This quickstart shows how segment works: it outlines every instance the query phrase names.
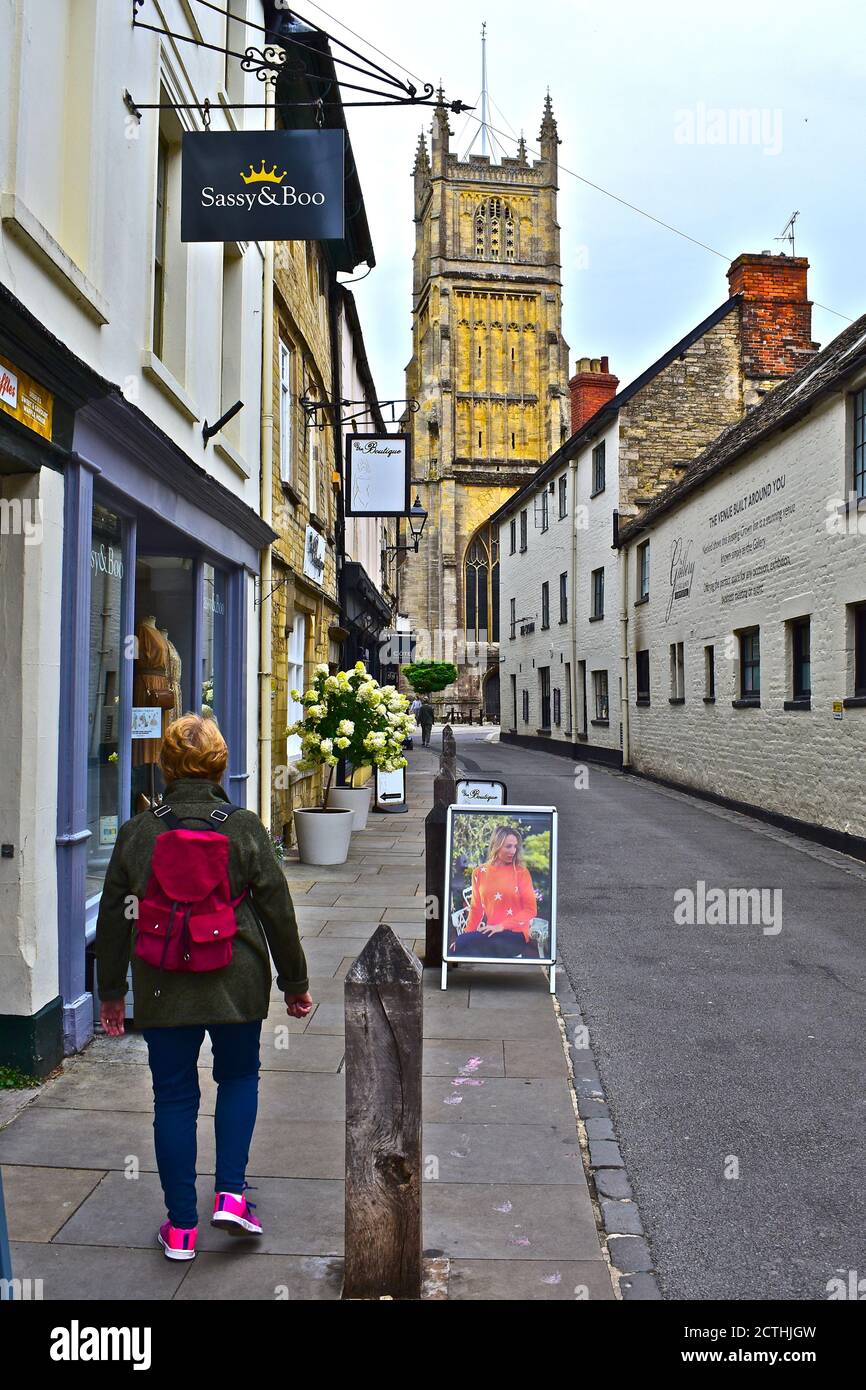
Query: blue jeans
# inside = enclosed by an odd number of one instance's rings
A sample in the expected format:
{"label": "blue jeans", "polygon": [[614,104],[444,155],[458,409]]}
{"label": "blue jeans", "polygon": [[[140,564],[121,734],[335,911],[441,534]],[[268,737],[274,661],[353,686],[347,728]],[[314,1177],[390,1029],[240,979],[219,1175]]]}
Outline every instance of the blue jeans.
{"label": "blue jeans", "polygon": [[[200,1096],[197,1062],[206,1029],[204,1025],[142,1029],[147,1044],[154,1091],[154,1130],[157,1165],[170,1222],[175,1226],[189,1230],[197,1225],[196,1174],[196,1128]],[[218,1087],[214,1121],[216,1148],[215,1191],[243,1193],[250,1146],[257,1114],[260,1036],[262,1019],[251,1022],[208,1026],[213,1052],[213,1075]]]}

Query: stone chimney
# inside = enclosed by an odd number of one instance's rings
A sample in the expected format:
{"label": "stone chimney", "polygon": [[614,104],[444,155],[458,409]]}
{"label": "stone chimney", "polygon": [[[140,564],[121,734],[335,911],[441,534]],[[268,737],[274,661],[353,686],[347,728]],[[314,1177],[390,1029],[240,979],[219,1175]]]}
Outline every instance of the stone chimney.
{"label": "stone chimney", "polygon": [[802,367],[817,350],[818,344],[811,339],[811,302],[807,296],[808,259],[764,252],[757,254],[742,254],[735,259],[728,270],[729,291],[731,295],[742,294],[741,319],[742,362],[748,400],[750,386],[761,394],[759,383],[764,382],[770,387]]}
{"label": "stone chimney", "polygon": [[576,372],[569,382],[571,401],[571,429],[573,435],[604,405],[616,394],[620,379],[609,372],[608,357],[598,359],[580,358],[576,364]]}

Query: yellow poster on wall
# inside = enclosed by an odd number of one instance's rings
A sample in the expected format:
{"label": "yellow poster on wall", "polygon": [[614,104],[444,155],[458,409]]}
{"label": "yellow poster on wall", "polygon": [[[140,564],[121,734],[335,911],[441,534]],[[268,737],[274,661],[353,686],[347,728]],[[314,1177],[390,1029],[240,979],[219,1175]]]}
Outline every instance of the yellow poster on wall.
{"label": "yellow poster on wall", "polygon": [[0,356],[0,409],[43,437],[50,440],[52,436],[53,394],[5,359]]}

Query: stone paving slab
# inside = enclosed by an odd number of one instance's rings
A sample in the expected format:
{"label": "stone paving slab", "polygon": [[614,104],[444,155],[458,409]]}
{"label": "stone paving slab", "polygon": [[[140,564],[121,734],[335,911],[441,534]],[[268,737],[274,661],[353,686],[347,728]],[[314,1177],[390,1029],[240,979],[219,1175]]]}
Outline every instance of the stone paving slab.
{"label": "stone paving slab", "polygon": [[470,1075],[474,1077],[505,1076],[503,1040],[493,1038],[481,1039],[465,1039],[457,1038],[448,1040],[434,1039],[425,1040],[422,1064],[422,1076],[452,1077],[460,1075]]}
{"label": "stone paving slab", "polygon": [[449,1275],[449,1298],[463,1300],[574,1301],[615,1300],[605,1261],[519,1260],[511,1258],[503,1260],[451,1260]]}
{"label": "stone paving slab", "polygon": [[[264,1234],[255,1240],[255,1250],[261,1254],[283,1254],[330,1256],[342,1254],[344,1234],[344,1183],[334,1180],[261,1178],[256,1184],[255,1200],[263,1222]],[[119,1173],[111,1171],[65,1225],[53,1245],[129,1247],[153,1251],[154,1268],[169,1265],[155,1243],[158,1226],[165,1217],[164,1201],[157,1173],[144,1172],[134,1185]],[[201,1175],[197,1184],[199,1223],[197,1249],[231,1253],[242,1250],[242,1241],[211,1227],[209,1218],[213,1208],[213,1176]],[[104,1297],[112,1286],[107,1271],[103,1272]]]}
{"label": "stone paving slab", "polygon": [[340,1301],[342,1295],[344,1263],[341,1258],[285,1255],[270,1255],[243,1249],[240,1240],[236,1249],[224,1253],[201,1251],[190,1266],[174,1297],[180,1301],[227,1301],[284,1300],[288,1302],[321,1300]]}
{"label": "stone paving slab", "polygon": [[25,1242],[50,1242],[76,1209],[83,1203],[102,1179],[103,1172],[90,1169],[56,1168],[3,1164],[3,1184],[10,1240]]}
{"label": "stone paving slab", "polygon": [[572,1115],[567,1125],[515,1123],[498,1124],[480,1123],[473,1124],[424,1122],[423,1149],[426,1163],[432,1155],[438,1160],[438,1180],[442,1183],[474,1185],[511,1182],[531,1185],[543,1179],[545,1186],[578,1184],[585,1190],[583,1163]]}
{"label": "stone paving slab", "polygon": [[438,1120],[466,1125],[494,1123],[522,1125],[550,1123],[574,1135],[574,1113],[569,1097],[558,1078],[502,1079],[477,1074],[465,1076],[458,1072],[450,1078],[426,1077],[423,1081],[423,1108],[427,1123]]}
{"label": "stone paving slab", "polygon": [[594,1217],[585,1184],[545,1186],[541,1181],[529,1184],[511,1183],[486,1184],[430,1182],[424,1184],[425,1224],[425,1247],[440,1249],[452,1257],[510,1260],[585,1260],[593,1249],[598,1251],[597,1260],[602,1263]]}
{"label": "stone paving slab", "polygon": [[154,1239],[158,1223],[153,1230],[153,1249],[109,1248],[96,1244],[92,1246],[15,1242],[11,1243],[11,1256],[15,1278],[42,1279],[42,1296],[45,1301],[71,1300],[100,1301],[108,1298],[132,1304],[142,1301],[170,1300],[174,1297],[187,1271],[187,1266],[166,1260]]}

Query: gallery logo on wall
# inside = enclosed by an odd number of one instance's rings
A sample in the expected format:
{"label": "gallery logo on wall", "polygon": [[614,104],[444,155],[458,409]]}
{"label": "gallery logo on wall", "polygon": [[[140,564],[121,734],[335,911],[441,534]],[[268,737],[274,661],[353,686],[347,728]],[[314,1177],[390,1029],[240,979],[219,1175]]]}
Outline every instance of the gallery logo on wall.
{"label": "gallery logo on wall", "polygon": [[346,516],[406,516],[410,510],[410,436],[406,434],[380,435],[359,433],[346,436]]}
{"label": "gallery logo on wall", "polygon": [[685,542],[680,538],[676,538],[671,547],[670,580],[670,592],[665,615],[666,623],[670,618],[674,601],[690,596],[695,567],[695,560],[691,558],[692,541]]}
{"label": "gallery logo on wall", "polygon": [[297,131],[221,132],[184,132],[182,150],[181,241],[302,240],[340,239],[344,233],[344,131],[318,129]]}

